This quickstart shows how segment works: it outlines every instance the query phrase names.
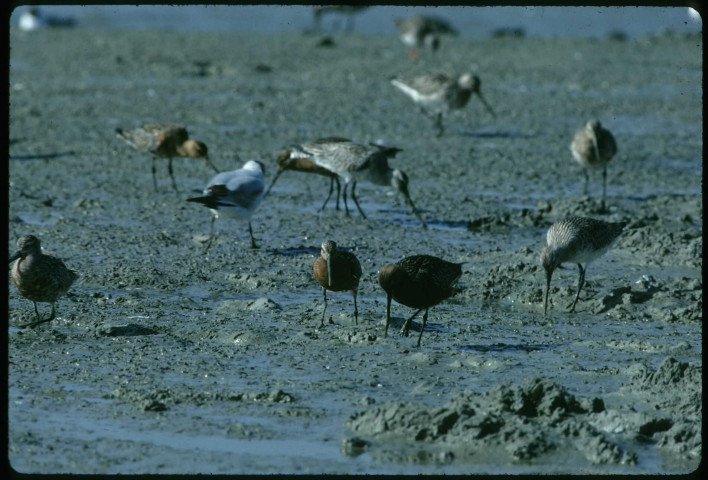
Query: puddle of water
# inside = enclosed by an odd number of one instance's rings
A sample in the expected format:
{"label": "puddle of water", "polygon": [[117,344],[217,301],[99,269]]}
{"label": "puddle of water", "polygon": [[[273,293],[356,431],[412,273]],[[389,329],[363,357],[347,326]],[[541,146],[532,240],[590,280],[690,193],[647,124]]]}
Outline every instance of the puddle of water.
{"label": "puddle of water", "polygon": [[469,345],[461,346],[460,349],[466,351],[473,351],[485,353],[490,352],[515,352],[519,351],[526,352],[548,350],[558,346],[551,344],[541,345],[509,344],[501,343],[497,343],[489,345]]}
{"label": "puddle of water", "polygon": [[53,225],[57,223],[61,216],[60,212],[53,212],[53,211],[49,213],[48,217],[38,217],[27,214],[21,213],[16,216],[24,223],[31,225]]}

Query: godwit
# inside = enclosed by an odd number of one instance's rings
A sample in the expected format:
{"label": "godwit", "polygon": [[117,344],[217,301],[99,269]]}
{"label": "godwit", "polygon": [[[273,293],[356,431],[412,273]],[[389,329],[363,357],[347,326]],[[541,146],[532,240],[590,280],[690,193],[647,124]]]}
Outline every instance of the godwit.
{"label": "godwit", "polygon": [[168,158],[168,170],[174,190],[178,191],[173,174],[172,157],[181,157],[202,158],[216,173],[220,172],[209,159],[207,146],[203,142],[189,138],[188,132],[185,128],[169,124],[148,124],[135,129],[126,131],[120,128],[116,128],[117,135],[138,151],[149,152],[152,156],[152,172],[154,187],[157,191],[156,171],[155,162],[157,157]]}
{"label": "godwit", "polygon": [[[547,285],[544,304],[544,316],[547,312],[548,298],[553,271],[563,263],[570,262],[577,263],[579,270],[578,287],[576,295],[569,311],[573,313],[584,283],[586,270],[589,263],[605,253],[621,234],[626,223],[611,223],[584,217],[571,216],[551,225],[547,233],[547,245],[542,251],[540,259],[546,273]],[[585,267],[581,264],[585,262]]]}
{"label": "godwit", "polygon": [[414,255],[403,259],[395,264],[387,264],[379,270],[379,283],[387,294],[386,320],[385,335],[386,337],[390,321],[390,308],[392,299],[406,306],[418,309],[404,324],[401,333],[408,336],[412,320],[421,310],[425,309],[423,320],[417,344],[419,348],[423,331],[427,322],[429,308],[438,304],[452,295],[454,285],[462,275],[462,263],[452,263],[430,255]]}
{"label": "godwit", "polygon": [[325,168],[317,165],[307,158],[303,156],[299,156],[290,150],[285,150],[280,152],[277,158],[278,169],[271,183],[265,193],[264,197],[268,195],[279,176],[286,170],[293,170],[325,176],[330,178],[330,189],[327,197],[320,210],[324,209],[333,192],[333,185],[336,181],[337,188],[336,209],[339,210],[339,201],[341,188],[338,175]]}
{"label": "godwit", "polygon": [[354,254],[346,251],[338,250],[335,241],[327,240],[322,243],[320,256],[316,259],[313,265],[313,276],[322,287],[324,302],[323,311],[320,328],[324,325],[325,314],[327,305],[327,300],[326,291],[351,291],[354,299],[354,304],[355,324],[358,324],[357,293],[358,286],[362,273],[360,263]]}
{"label": "godwit", "polygon": [[[18,251],[9,258],[9,262],[17,260],[13,266],[11,275],[13,283],[22,296],[32,301],[36,312],[37,321],[21,326],[21,328],[31,327],[48,322],[55,318],[55,303],[58,298],[67,292],[73,283],[78,277],[77,273],[68,269],[60,259],[42,253],[39,239],[32,235],[26,235],[19,238],[17,245]],[[51,314],[49,318],[43,320],[38,311],[37,302],[46,302],[51,303]]]}
{"label": "godwit", "polygon": [[214,221],[221,214],[229,217],[247,220],[252,248],[258,248],[254,240],[251,223],[251,216],[260,203],[264,195],[265,185],[264,175],[265,167],[261,161],[247,161],[242,168],[229,172],[222,172],[213,177],[204,190],[204,196],[186,199],[188,201],[200,203],[211,209],[211,219],[209,240],[207,241],[206,250],[208,250],[214,238]]}
{"label": "godwit", "polygon": [[603,186],[601,206],[601,210],[605,212],[606,184],[606,167],[610,160],[617,152],[617,148],[615,140],[611,132],[603,128],[600,122],[596,120],[592,120],[587,122],[584,127],[576,131],[570,147],[574,159],[583,167],[583,171],[585,178],[585,194],[588,193],[589,176],[586,169],[602,169]]}
{"label": "godwit", "polygon": [[440,18],[429,16],[415,16],[408,19],[394,18],[394,21],[399,32],[399,37],[403,43],[409,47],[409,56],[415,60],[418,58],[418,48],[423,47],[431,48],[434,52],[438,49],[440,41],[439,35],[444,34],[453,35],[457,35],[457,31],[446,21]]}
{"label": "godwit", "polygon": [[292,149],[299,154],[343,178],[345,182],[343,194],[346,215],[350,215],[347,203],[347,186],[351,183],[351,195],[362,217],[367,218],[360,206],[355,193],[356,182],[360,180],[367,181],[379,185],[389,185],[394,187],[403,195],[405,200],[421,223],[424,229],[428,227],[410,197],[408,190],[408,176],[402,171],[398,169],[392,169],[388,164],[388,158],[395,156],[401,149],[370,144],[366,145],[357,143],[338,137],[330,137],[312,141]]}
{"label": "godwit", "polygon": [[411,98],[414,102],[420,106],[421,112],[433,120],[435,126],[438,130],[438,136],[441,136],[444,130],[442,119],[443,115],[452,110],[463,108],[468,102],[472,94],[476,94],[491,115],[495,118],[495,113],[482,95],[480,89],[481,82],[478,76],[471,73],[466,73],[453,77],[440,73],[412,77],[408,79],[401,79],[395,78],[391,79],[391,83]]}

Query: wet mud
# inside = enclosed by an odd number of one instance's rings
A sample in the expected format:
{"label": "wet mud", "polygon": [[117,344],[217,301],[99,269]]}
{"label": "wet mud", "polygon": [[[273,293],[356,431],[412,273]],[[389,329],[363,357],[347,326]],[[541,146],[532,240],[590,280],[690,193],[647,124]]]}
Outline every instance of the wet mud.
{"label": "wet mud", "polygon": [[[458,38],[414,64],[395,36],[338,35],[322,47],[318,35],[10,30],[9,254],[22,234],[38,235],[46,252],[59,257],[82,277],[57,304],[58,319],[32,330],[17,327],[34,319],[33,307],[8,282],[9,460],[15,470],[32,473],[680,473],[696,469],[702,449],[702,38],[668,33],[620,41],[611,39]],[[290,144],[333,135],[403,148],[391,164],[409,174],[409,193],[430,227],[425,231],[393,189],[360,183],[356,190],[368,220],[334,209],[334,199],[320,212],[330,179],[285,171],[253,217],[253,231],[260,248],[252,251],[246,223],[217,219],[218,237],[207,254],[202,246],[209,229],[209,210],[184,200],[202,189],[213,173],[201,160],[174,159],[178,195],[172,189],[165,160],[158,161],[158,192],[153,190],[149,156],[133,151],[113,135],[116,127],[130,128],[150,121],[185,125],[192,137],[207,143],[211,159],[221,171],[234,169],[251,159],[265,162],[267,183],[276,172],[275,155]],[[465,264],[456,296],[431,309],[420,349],[415,347],[421,319],[414,320],[409,338],[397,334],[412,309],[393,303],[389,337],[383,337],[386,299],[376,280],[378,267],[412,254],[429,254]],[[544,272],[538,259],[549,225],[570,213],[629,223],[609,253],[590,264],[576,314],[567,314],[577,283],[577,268],[571,264],[554,274],[547,317],[543,315]],[[389,84],[388,77],[436,71],[459,72],[472,66],[481,78],[483,94],[498,116],[493,119],[476,100],[445,119],[446,133],[437,139],[430,121]],[[311,267],[324,238],[357,255],[363,271],[358,294],[359,326],[354,325],[352,296],[347,292],[328,294],[327,323],[319,329],[323,295]],[[615,135],[619,151],[608,167],[608,213],[600,211],[601,174],[591,171],[589,196],[569,148],[574,130],[596,117]]]}

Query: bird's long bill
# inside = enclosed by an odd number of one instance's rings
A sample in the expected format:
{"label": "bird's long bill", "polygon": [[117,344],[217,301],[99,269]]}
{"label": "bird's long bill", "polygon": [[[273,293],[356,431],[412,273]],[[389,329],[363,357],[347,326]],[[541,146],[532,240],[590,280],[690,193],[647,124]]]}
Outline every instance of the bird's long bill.
{"label": "bird's long bill", "polygon": [[406,203],[411,207],[412,211],[417,218],[418,218],[421,223],[423,228],[427,230],[427,226],[422,216],[414,204],[410,196],[407,192],[403,192]]}
{"label": "bird's long bill", "polygon": [[264,198],[268,195],[271,189],[272,188],[283,171],[282,169],[281,169],[277,171],[272,181],[266,191],[264,195]]}
{"label": "bird's long bill", "polygon": [[221,173],[220,172],[216,166],[212,163],[208,156],[205,156],[204,159],[207,164],[217,173]]}
{"label": "bird's long bill", "polygon": [[327,264],[328,282],[328,287],[330,287],[330,289],[332,285],[331,264],[331,255],[327,254],[326,253],[325,260]]}
{"label": "bird's long bill", "polygon": [[480,100],[486,108],[491,115],[495,118],[496,118],[496,114],[494,112],[491,107],[484,98],[480,92],[476,92]]}
{"label": "bird's long bill", "polygon": [[386,338],[389,326],[390,320],[390,312],[391,302],[392,298],[390,294],[387,294],[387,298],[386,317],[385,333],[384,335]]}
{"label": "bird's long bill", "polygon": [[10,263],[17,259],[21,257],[21,253],[18,251],[9,258],[9,263]]}
{"label": "bird's long bill", "polygon": [[547,271],[547,285],[545,294],[544,307],[544,317],[547,313],[547,309],[548,299],[550,287],[552,272],[551,271]]}

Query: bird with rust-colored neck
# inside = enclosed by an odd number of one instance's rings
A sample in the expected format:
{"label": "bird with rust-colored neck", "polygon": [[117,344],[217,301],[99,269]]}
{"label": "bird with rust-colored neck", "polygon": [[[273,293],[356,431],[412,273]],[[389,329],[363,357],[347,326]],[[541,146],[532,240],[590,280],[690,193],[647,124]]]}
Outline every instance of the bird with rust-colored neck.
{"label": "bird with rust-colored neck", "polygon": [[284,150],[279,153],[276,159],[278,169],[271,183],[265,193],[264,197],[267,196],[281,174],[287,170],[291,170],[322,175],[330,178],[330,187],[328,195],[320,209],[323,210],[331,197],[333,192],[333,186],[336,181],[337,188],[336,210],[339,210],[339,203],[341,187],[338,175],[327,169],[316,164],[307,158],[296,153],[290,150]]}
{"label": "bird with rust-colored neck", "polygon": [[[608,250],[621,234],[626,223],[612,223],[585,217],[571,216],[551,225],[547,233],[547,246],[542,250],[540,258],[542,266],[546,272],[546,288],[544,304],[544,315],[546,314],[551,280],[554,270],[564,263],[568,262],[577,263],[579,270],[578,286],[576,296],[570,307],[569,311],[574,312],[582,288],[584,284],[586,270],[589,263],[602,255]],[[585,262],[585,267],[581,264]]]}
{"label": "bird with rust-colored neck", "polygon": [[149,152],[152,156],[152,172],[154,188],[157,192],[156,170],[155,163],[157,157],[168,158],[168,170],[174,190],[178,191],[173,172],[172,161],[173,157],[202,158],[216,173],[220,172],[209,159],[207,146],[203,142],[189,138],[188,132],[185,128],[170,124],[147,124],[131,130],[116,129],[117,136],[138,151]]}
{"label": "bird with rust-colored neck", "polygon": [[[65,294],[78,277],[77,273],[68,269],[60,259],[42,253],[39,239],[32,235],[24,235],[17,240],[17,252],[9,258],[9,262],[15,261],[12,270],[11,278],[15,286],[21,295],[33,302],[37,320],[28,324],[21,326],[21,328],[32,327],[51,321],[55,318],[55,303],[59,297]],[[51,313],[48,318],[42,319],[38,311],[37,302],[44,302],[51,303]]]}
{"label": "bird with rust-colored neck", "polygon": [[324,325],[325,314],[327,305],[327,300],[326,291],[351,291],[353,295],[354,303],[355,324],[358,324],[357,293],[359,283],[362,273],[361,267],[359,261],[353,253],[337,249],[336,242],[329,240],[322,242],[320,255],[315,261],[313,265],[313,276],[322,287],[324,302],[323,312],[320,327]]}
{"label": "bird with rust-colored neck", "polygon": [[405,258],[395,264],[387,264],[379,270],[378,280],[380,285],[387,294],[386,320],[385,335],[386,337],[390,321],[390,308],[392,299],[399,303],[418,310],[404,323],[401,334],[408,336],[412,320],[420,311],[425,310],[417,344],[420,348],[423,331],[427,322],[429,308],[442,302],[453,294],[453,287],[462,275],[462,263],[452,263],[430,255],[413,255]]}

